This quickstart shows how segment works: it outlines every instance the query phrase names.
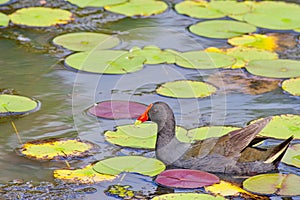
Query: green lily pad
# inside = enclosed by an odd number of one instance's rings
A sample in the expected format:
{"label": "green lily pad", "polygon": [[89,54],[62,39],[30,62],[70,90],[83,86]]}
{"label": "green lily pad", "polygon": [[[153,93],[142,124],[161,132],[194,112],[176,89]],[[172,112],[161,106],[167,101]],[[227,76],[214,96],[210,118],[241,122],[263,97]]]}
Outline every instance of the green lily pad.
{"label": "green lily pad", "polygon": [[180,53],[176,58],[176,64],[182,67],[196,69],[206,69],[223,68],[228,67],[235,63],[237,61],[231,56],[229,56],[222,53],[209,52],[201,51],[192,51],[188,52]]}
{"label": "green lily pad", "polygon": [[93,51],[83,52],[73,54],[69,56],[65,59],[65,65],[74,69],[83,71],[88,72],[108,74],[124,74],[137,71],[142,69],[145,58],[140,56],[133,55],[127,51],[119,50],[97,50]]}
{"label": "green lily pad", "polygon": [[300,78],[293,78],[295,79],[290,79],[283,81],[281,86],[282,88],[282,89],[295,96],[300,96],[300,86],[299,88],[300,82]]}
{"label": "green lily pad", "polygon": [[188,15],[188,16],[196,18],[211,19],[224,17],[227,15],[216,9],[214,9],[210,7],[208,2],[204,1],[183,1],[175,5],[175,10],[180,14]]}
{"label": "green lily pad", "polygon": [[95,49],[108,49],[116,46],[119,44],[120,40],[116,37],[105,34],[88,32],[79,32],[75,33],[70,33],[58,36],[53,39],[53,43],[55,44],[74,51],[89,51]]}
{"label": "green lily pad", "polygon": [[137,47],[131,49],[130,52],[135,55],[142,56],[146,58],[145,64],[154,64],[171,63],[175,63],[175,54],[174,54],[170,51],[164,51],[159,48],[156,46],[146,46],[142,49],[141,49]]}
{"label": "green lily pad", "polygon": [[79,7],[83,8],[86,7],[102,7],[110,5],[118,4],[123,3],[128,1],[126,0],[108,0],[110,1],[104,0],[66,0],[69,2],[78,6]]}
{"label": "green lily pad", "polygon": [[209,7],[213,9],[215,9],[227,15],[240,15],[248,13],[252,10],[251,9],[245,2],[229,1],[223,0],[225,1],[212,1],[209,3]]}
{"label": "green lily pad", "polygon": [[243,67],[249,62],[253,60],[273,60],[278,59],[278,55],[277,53],[261,49],[254,48],[240,47],[233,47],[235,48],[226,49],[226,54],[236,58],[236,62],[237,63],[233,64],[232,68],[239,68]]}
{"label": "green lily pad", "polygon": [[209,84],[203,82],[186,80],[178,80],[180,81],[167,82],[163,84],[155,90],[159,95],[176,98],[203,98],[211,95],[216,92],[217,89],[213,86]]}
{"label": "green lily pad", "polygon": [[5,4],[11,1],[9,0],[0,0],[0,5]]}
{"label": "green lily pad", "polygon": [[300,20],[299,16],[300,10],[300,6],[296,4],[281,2],[269,1],[265,1],[263,2],[259,2],[255,4],[254,9],[251,13],[249,13],[244,16],[244,20],[251,24],[255,25],[256,26],[271,29],[280,30],[284,30],[295,29],[300,27]]}
{"label": "green lily pad", "polygon": [[[272,120],[271,120],[259,134],[261,136],[269,137],[279,139],[286,139],[293,135],[295,139],[300,139],[300,115],[284,114],[282,115],[273,116]],[[253,124],[256,120],[252,121],[251,122]]]}
{"label": "green lily pad", "polygon": [[126,3],[116,5],[106,6],[104,8],[109,11],[116,13],[122,14],[128,16],[149,16],[162,13],[163,12],[168,8],[168,6],[165,2],[161,1],[151,0],[144,1],[138,0],[130,0]]}
{"label": "green lily pad", "polygon": [[14,24],[29,26],[38,27],[43,27],[52,26],[60,24],[66,24],[70,21],[72,20],[72,13],[66,10],[59,9],[55,8],[37,7],[31,7],[27,8],[23,8],[18,10],[10,15],[9,16],[9,17]]}
{"label": "green lily pad", "polygon": [[203,140],[209,138],[215,137],[219,137],[225,135],[231,131],[235,130],[240,129],[239,127],[223,126],[208,126],[206,127],[201,127],[189,130],[188,130],[185,135],[184,132],[180,132],[176,133],[176,136],[179,141],[189,143],[193,142],[197,140]]}
{"label": "green lily pad", "polygon": [[296,196],[300,195],[299,185],[300,183],[300,177],[294,174],[262,174],[260,175],[254,176],[247,179],[243,182],[243,187],[247,190],[252,192],[266,195],[275,194],[285,196]]}
{"label": "green lily pad", "polygon": [[99,162],[95,163],[93,168],[96,172],[105,174],[116,175],[120,174],[122,172],[133,172],[138,173],[149,176],[155,176],[165,170],[165,165],[160,161],[156,159],[152,158],[148,158],[140,156],[117,156],[119,157],[115,157],[99,161]]}
{"label": "green lily pad", "polygon": [[282,160],[283,163],[294,166],[300,168],[300,144],[295,144],[291,146],[290,146],[284,156]]}
{"label": "green lily pad", "polygon": [[193,33],[197,35],[206,37],[211,38],[221,38],[219,39],[226,38],[230,38],[242,35],[246,33],[251,33],[256,31],[256,27],[252,25],[246,23],[234,21],[224,20],[212,20],[208,21],[200,22],[189,27],[189,30]]}
{"label": "green lily pad", "polygon": [[277,42],[277,37],[273,36],[274,35],[257,34],[253,34],[251,35],[245,35],[232,38],[228,39],[228,43],[234,46],[255,47],[254,48],[262,49],[266,50],[273,51],[278,47]]}
{"label": "green lily pad", "polygon": [[64,180],[65,182],[72,183],[92,184],[93,184],[104,181],[110,181],[115,179],[117,177],[113,175],[103,174],[98,173],[94,170],[93,169],[93,165],[88,165],[83,168],[79,169],[60,169],[54,170],[53,174],[56,179]]}
{"label": "green lily pad", "polygon": [[153,198],[151,199],[154,200],[192,200],[190,199],[197,200],[223,200],[226,198],[219,196],[216,197],[208,194],[186,193],[170,193],[168,194],[160,195]]}
{"label": "green lily pad", "polygon": [[0,95],[0,116],[5,116],[20,115],[33,112],[38,110],[40,106],[40,104],[38,101],[31,99],[27,97],[17,95],[1,94]]}
{"label": "green lily pad", "polygon": [[[106,141],[110,142],[110,143],[125,147],[139,148],[146,149],[154,149],[155,147],[156,140],[157,134],[157,124],[153,123],[145,123],[137,125],[129,124],[131,125],[126,125],[118,126],[116,131],[106,131],[105,133],[105,137]],[[187,131],[187,130],[181,127],[177,126],[176,129],[176,133],[179,135],[185,135]]]}
{"label": "green lily pad", "polygon": [[8,26],[9,22],[9,17],[3,13],[0,13],[0,27],[4,27]]}
{"label": "green lily pad", "polygon": [[23,144],[18,150],[19,153],[24,156],[31,159],[42,160],[65,160],[84,157],[89,156],[91,151],[95,148],[95,145],[91,143],[86,141],[82,141],[78,139],[48,139],[44,140],[37,140]]}
{"label": "green lily pad", "polygon": [[276,60],[256,60],[250,61],[246,67],[247,71],[255,75],[266,77],[277,78],[289,78],[296,77],[300,76],[300,61],[294,60],[283,59],[280,59]]}

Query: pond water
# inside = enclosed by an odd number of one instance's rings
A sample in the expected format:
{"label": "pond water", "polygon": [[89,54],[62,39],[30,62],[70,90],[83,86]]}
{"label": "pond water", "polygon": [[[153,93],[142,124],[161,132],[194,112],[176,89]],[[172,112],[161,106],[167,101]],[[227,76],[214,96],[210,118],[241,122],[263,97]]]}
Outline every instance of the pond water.
{"label": "pond water", "polygon": [[[160,15],[148,18],[123,18],[117,15],[104,13],[100,10],[91,9],[86,11],[75,10],[80,17],[72,24],[57,28],[41,29],[13,27],[0,30],[0,57],[1,71],[0,80],[1,88],[10,88],[23,95],[33,97],[41,101],[42,105],[40,110],[27,116],[14,120],[23,142],[39,139],[65,137],[76,137],[93,142],[99,146],[99,152],[88,159],[73,161],[69,164],[73,167],[81,167],[87,164],[110,156],[135,154],[149,156],[154,156],[153,152],[122,148],[110,144],[104,141],[103,132],[107,130],[113,130],[115,126],[124,124],[133,123],[133,120],[109,120],[97,119],[86,114],[85,110],[96,102],[107,100],[127,100],[141,102],[147,104],[157,101],[165,101],[173,108],[177,123],[188,129],[205,125],[224,125],[245,126],[247,122],[256,118],[279,114],[300,114],[300,99],[284,93],[279,87],[271,92],[258,95],[244,94],[240,92],[228,93],[218,93],[210,97],[202,99],[175,99],[163,97],[154,93],[155,88],[163,82],[182,79],[201,80],[207,80],[208,76],[219,70],[192,70],[181,68],[172,64],[146,65],[144,69],[135,73],[123,75],[104,75],[85,73],[79,73],[66,69],[60,59],[69,53],[52,45],[51,39],[64,32],[86,30],[117,34],[122,42],[116,49],[129,49],[134,46],[156,45],[163,49],[167,48],[181,51],[200,50],[210,46],[223,47],[227,46],[226,40],[217,40],[198,37],[188,32],[186,27],[198,21],[187,17],[178,15],[171,9]],[[54,182],[52,173],[54,169],[65,167],[65,162],[37,162],[16,155],[15,149],[20,146],[10,121],[0,123],[0,170],[0,183],[5,184],[9,181],[16,179],[38,183],[45,181]],[[134,190],[145,190],[153,194],[156,188],[150,178],[132,174],[112,184],[122,183],[124,185],[131,185]],[[86,195],[83,199],[116,199],[104,195],[103,190],[107,189],[109,183],[91,185],[98,190]],[[281,166],[281,171],[292,171],[299,174],[296,169],[286,166]],[[75,8],[61,1],[54,2],[59,6],[75,9]],[[17,4],[13,7],[21,7],[29,3],[34,4],[39,2],[24,1],[21,5]],[[297,50],[293,49],[289,56],[299,58]],[[9,13],[11,6],[2,9]],[[94,16],[101,16],[97,21]],[[84,23],[90,19],[89,23]]]}

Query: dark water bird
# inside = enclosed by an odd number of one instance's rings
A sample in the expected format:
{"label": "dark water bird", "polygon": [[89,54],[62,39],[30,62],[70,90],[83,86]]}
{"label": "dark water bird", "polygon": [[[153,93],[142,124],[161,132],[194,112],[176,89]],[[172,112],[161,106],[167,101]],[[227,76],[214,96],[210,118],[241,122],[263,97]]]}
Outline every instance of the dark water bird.
{"label": "dark water bird", "polygon": [[178,141],[175,136],[175,120],[173,112],[169,106],[163,102],[156,102],[149,105],[146,111],[137,119],[136,124],[138,124],[149,120],[158,124],[158,131],[155,149],[156,157],[167,165],[175,167],[191,169],[197,169],[210,172],[235,174],[240,175],[251,175],[276,170],[293,137],[288,138],[279,145],[266,149],[252,147],[259,139],[256,138],[257,134],[269,123],[272,117],[268,117],[240,129],[232,131],[224,136],[205,139],[191,144]]}

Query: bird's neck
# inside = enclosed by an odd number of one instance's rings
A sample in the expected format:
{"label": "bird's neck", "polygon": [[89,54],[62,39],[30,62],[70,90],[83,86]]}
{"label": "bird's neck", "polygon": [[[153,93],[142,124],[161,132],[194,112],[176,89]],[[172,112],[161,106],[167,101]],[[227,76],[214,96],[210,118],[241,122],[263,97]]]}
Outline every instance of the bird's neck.
{"label": "bird's neck", "polygon": [[176,139],[175,136],[175,121],[174,116],[171,116],[171,117],[165,120],[163,120],[163,123],[158,123],[158,132],[156,146],[156,151],[158,151],[163,148],[167,145],[173,140]]}

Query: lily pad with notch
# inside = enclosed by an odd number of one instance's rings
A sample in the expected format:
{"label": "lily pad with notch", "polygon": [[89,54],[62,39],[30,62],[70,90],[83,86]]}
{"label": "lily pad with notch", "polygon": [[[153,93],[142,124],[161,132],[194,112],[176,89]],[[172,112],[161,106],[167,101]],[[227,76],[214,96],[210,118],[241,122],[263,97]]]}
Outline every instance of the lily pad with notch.
{"label": "lily pad with notch", "polygon": [[40,102],[36,100],[32,99],[28,97],[18,95],[4,94],[0,94],[0,117],[11,116],[15,116],[27,114],[37,111],[40,107]]}
{"label": "lily pad with notch", "polygon": [[159,14],[167,10],[168,6],[165,2],[161,1],[153,0],[142,1],[138,0],[129,0],[128,2],[116,5],[105,6],[104,8],[109,11],[112,12],[122,14],[126,16],[149,16]]}
{"label": "lily pad with notch", "polygon": [[27,8],[23,8],[16,11],[10,15],[9,16],[10,20],[15,24],[19,25],[23,25],[33,27],[45,27],[58,25],[62,24],[66,24],[73,19],[72,17],[72,13],[66,10],[58,9],[58,8],[36,7],[29,7]]}
{"label": "lily pad with notch", "polygon": [[122,172],[130,172],[137,173],[149,176],[155,176],[165,170],[166,166],[162,162],[158,160],[153,158],[149,158],[141,156],[116,156],[118,157],[114,157],[102,160],[94,164],[93,169],[97,172],[102,174],[117,175],[121,173]]}
{"label": "lily pad with notch", "polygon": [[107,49],[112,48],[118,45],[120,41],[118,38],[110,35],[100,33],[88,32],[78,32],[74,33],[69,33],[58,36],[53,39],[53,43],[73,51],[87,51],[95,49]]}
{"label": "lily pad with notch", "polygon": [[141,70],[146,59],[144,57],[135,55],[127,51],[119,50],[97,50],[93,51],[82,52],[76,53],[69,56],[65,59],[65,65],[73,69],[87,72],[107,74],[123,74],[135,72]]}
{"label": "lily pad with notch", "polygon": [[245,23],[236,21],[224,20],[212,20],[208,21],[200,22],[189,27],[189,30],[193,33],[200,36],[211,38],[217,38],[221,39],[230,38],[242,35],[246,33],[251,33],[256,31],[256,27],[252,25]]}
{"label": "lily pad with notch", "polygon": [[277,60],[254,60],[250,61],[246,67],[247,71],[254,75],[273,78],[288,78],[299,77],[300,75],[300,61],[295,60],[283,59],[279,59]]}
{"label": "lily pad with notch", "polygon": [[207,97],[215,93],[217,90],[215,87],[207,83],[198,81],[184,80],[177,80],[179,81],[168,82],[164,83],[157,88],[156,91],[158,94],[163,96],[177,98],[202,98]]}
{"label": "lily pad with notch", "polygon": [[16,150],[20,155],[31,159],[38,160],[68,160],[86,157],[91,155],[95,151],[96,147],[93,143],[86,141],[82,141],[79,139],[48,139],[44,140],[37,140],[25,143],[21,147]]}
{"label": "lily pad with notch", "polygon": [[83,168],[79,169],[58,169],[54,170],[53,174],[54,178],[62,180],[69,183],[74,183],[89,184],[93,184],[98,183],[104,181],[110,181],[114,180],[117,176],[105,174],[100,174],[93,170],[93,165],[91,164],[92,165],[88,165]]}
{"label": "lily pad with notch", "polygon": [[119,100],[108,100],[110,101],[106,101],[100,102],[94,105],[87,110],[88,112],[89,113],[93,115],[101,118],[110,119],[130,119],[139,117],[146,109],[147,107],[146,105],[141,103],[129,101]]}
{"label": "lily pad with notch", "polygon": [[140,47],[135,47],[130,50],[131,53],[135,55],[142,56],[146,58],[145,64],[154,64],[171,63],[175,63],[175,58],[176,54],[172,53],[173,52],[166,50],[168,51],[163,50],[156,46],[146,46],[142,49],[138,48]]}
{"label": "lily pad with notch", "polygon": [[156,177],[155,182],[163,186],[175,188],[188,188],[190,189],[195,188],[199,188],[205,186],[211,185],[219,182],[220,180],[216,175],[206,172],[198,170],[182,169],[171,169],[162,172]]}
{"label": "lily pad with notch", "polygon": [[283,196],[296,196],[300,195],[299,187],[300,181],[300,176],[293,174],[281,174],[277,173],[275,174],[263,174],[254,176],[247,179],[243,182],[243,186],[245,189],[254,193],[266,195],[270,195],[275,194]]}
{"label": "lily pad with notch", "polygon": [[282,160],[283,163],[300,168],[300,144],[294,144],[290,146],[284,156]]}

